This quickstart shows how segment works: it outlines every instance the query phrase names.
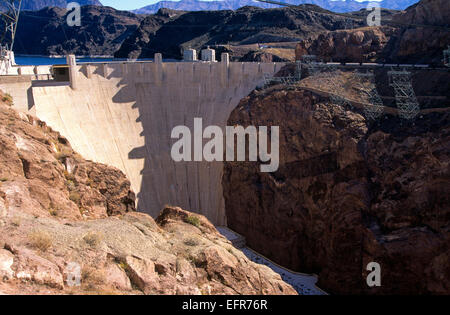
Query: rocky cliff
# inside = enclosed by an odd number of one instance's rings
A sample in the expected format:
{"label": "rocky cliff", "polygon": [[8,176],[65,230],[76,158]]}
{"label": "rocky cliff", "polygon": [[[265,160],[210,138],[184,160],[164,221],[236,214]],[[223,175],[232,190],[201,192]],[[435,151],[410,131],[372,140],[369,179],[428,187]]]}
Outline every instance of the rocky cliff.
{"label": "rocky cliff", "polygon": [[443,52],[450,43],[450,3],[446,0],[422,0],[418,3],[410,7],[404,12],[398,14],[393,17],[393,21],[399,23],[401,26],[391,39],[381,56],[388,61],[405,62],[430,63],[442,64],[443,56]]}
{"label": "rocky cliff", "polygon": [[368,62],[405,63],[420,63],[442,65],[443,53],[450,41],[449,23],[450,19],[450,6],[447,0],[421,0],[420,2],[399,13],[389,16],[388,24],[382,18],[382,27],[366,27],[354,30],[341,30],[316,34],[299,42],[297,49],[297,58],[304,54],[314,54],[326,60],[331,60],[343,62]]}
{"label": "rocky cliff", "polygon": [[[358,107],[343,107],[333,104],[326,95],[313,93],[310,89],[296,88],[287,90],[278,86],[256,91],[242,101],[229,118],[228,125],[280,126],[280,169],[274,173],[260,173],[258,163],[226,163],[223,181],[228,224],[230,228],[246,236],[249,246],[284,266],[304,272],[316,272],[319,276],[319,286],[331,293],[346,294],[450,294],[450,287],[446,279],[450,278],[450,245],[449,171],[450,121],[449,112],[425,114],[413,123],[402,122],[397,116],[387,115],[377,123],[367,122]],[[382,287],[370,289],[366,284],[366,267],[369,262],[378,262],[382,269]],[[352,90],[342,77],[342,90]]]}
{"label": "rocky cliff", "polygon": [[29,116],[17,113],[9,107],[12,101],[9,96],[0,93],[0,293],[5,294],[280,294],[296,294],[294,289],[281,280],[280,276],[267,267],[250,262],[243,253],[232,246],[205,217],[173,207],[166,207],[155,221],[150,216],[134,212],[135,197],[124,174],[115,168],[85,160],[72,150],[67,140],[41,122]]}
{"label": "rocky cliff", "polygon": [[340,30],[318,34],[317,36],[299,42],[296,48],[296,59],[300,60],[301,56],[310,54],[318,56],[319,60],[341,62],[373,62],[379,60],[379,55],[384,49],[395,29],[391,27],[383,26],[385,27],[367,27],[349,30]]}

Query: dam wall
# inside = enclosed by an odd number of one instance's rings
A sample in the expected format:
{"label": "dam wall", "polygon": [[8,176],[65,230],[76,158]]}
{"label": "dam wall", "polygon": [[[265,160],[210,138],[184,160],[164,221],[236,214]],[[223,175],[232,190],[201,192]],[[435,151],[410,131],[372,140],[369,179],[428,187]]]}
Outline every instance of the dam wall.
{"label": "dam wall", "polygon": [[[216,225],[226,225],[225,209],[222,186],[223,162],[174,162],[170,154],[172,145],[176,140],[171,139],[172,129],[181,124],[193,129],[194,117],[203,118],[203,126],[215,125],[224,127],[232,110],[258,85],[263,83],[264,74],[274,74],[282,68],[284,63],[230,63],[226,62],[200,62],[84,64],[72,67],[70,84],[54,84],[50,82],[35,84],[23,83],[23,87],[29,90],[27,98],[19,101],[21,107],[26,107],[40,119],[69,139],[74,149],[87,159],[115,166],[126,173],[138,198],[138,209],[155,217],[165,204],[174,205],[205,215]],[[16,85],[10,94],[14,97],[22,93]]]}

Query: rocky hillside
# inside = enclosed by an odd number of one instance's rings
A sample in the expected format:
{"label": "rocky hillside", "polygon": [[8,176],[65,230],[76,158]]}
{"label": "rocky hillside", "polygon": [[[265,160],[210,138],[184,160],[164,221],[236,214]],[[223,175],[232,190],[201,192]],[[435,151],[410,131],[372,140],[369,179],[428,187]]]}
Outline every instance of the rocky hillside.
{"label": "rocky hillside", "polygon": [[137,58],[144,55],[153,57],[153,54],[160,51],[155,51],[148,48],[150,42],[156,33],[164,24],[177,18],[186,12],[167,9],[160,9],[156,14],[150,15],[143,20],[135,31],[124,41],[119,50],[115,53],[115,57],[120,58]]}
{"label": "rocky hillside", "polygon": [[305,54],[314,54],[327,60],[350,62],[367,62],[373,61],[391,63],[428,63],[442,65],[443,53],[450,41],[450,7],[447,0],[422,0],[418,4],[409,7],[406,11],[395,14],[388,19],[392,21],[389,26],[375,27],[369,27],[353,30],[328,31],[300,41],[297,50],[297,56]]}
{"label": "rocky hillside", "polygon": [[235,248],[202,216],[193,214],[174,207],[166,207],[155,222],[149,215],[134,212],[135,197],[124,174],[115,168],[85,160],[72,150],[67,140],[38,120],[10,109],[11,97],[0,92],[0,294],[296,294],[294,289],[282,281],[280,276],[267,267],[250,262],[243,253]]}
{"label": "rocky hillside", "polygon": [[[339,16],[316,6],[303,5],[298,7],[271,9],[264,9],[253,7],[245,7],[235,11],[211,11],[191,12],[184,14],[162,26],[154,33],[152,28],[145,36],[142,32],[132,35],[127,41],[127,47],[122,47],[121,56],[133,55],[135,51],[141,51],[140,57],[152,57],[155,52],[161,52],[167,58],[182,58],[181,50],[191,47],[198,50],[209,45],[223,44],[244,45],[259,43],[282,42],[293,42],[321,31],[341,29],[348,25],[355,27],[364,25],[362,20]],[[148,41],[140,42],[140,37],[149,37]],[[136,43],[129,47],[128,42]]]}
{"label": "rocky hillside", "polygon": [[108,7],[87,6],[82,7],[81,18],[81,26],[69,27],[67,23],[67,10],[59,8],[48,8],[35,12],[23,12],[20,21],[17,33],[15,49],[16,54],[46,55],[63,55],[70,52],[79,55],[93,55],[111,56],[119,49],[124,40],[134,32],[140,24],[142,17],[126,11],[119,11]]}
{"label": "rocky hillside", "polygon": [[[450,175],[449,171],[450,123],[450,111],[423,114],[413,123],[401,122],[397,116],[388,113],[377,124],[366,121],[359,107],[343,107],[332,103],[326,94],[312,92],[310,84],[309,89],[298,87],[290,90],[277,86],[255,91],[241,102],[231,115],[227,125],[280,126],[280,169],[273,174],[260,172],[258,163],[227,163],[223,179],[224,192],[229,227],[246,236],[249,246],[286,267],[305,272],[313,272],[319,275],[319,286],[332,294],[450,294],[450,287],[447,280],[450,276],[450,216],[449,199]],[[382,270],[382,287],[370,289],[366,284],[366,265],[372,261],[380,263]],[[354,89],[343,76],[339,81],[343,90]],[[316,88],[320,90],[321,80],[316,80]]]}
{"label": "rocky hillside", "polygon": [[[422,0],[405,11],[394,16],[393,21],[403,25],[393,36],[383,52],[382,57],[388,61],[428,63],[442,64],[443,56],[443,52],[450,43],[450,6],[448,0]],[[424,25],[429,27],[420,27]]]}

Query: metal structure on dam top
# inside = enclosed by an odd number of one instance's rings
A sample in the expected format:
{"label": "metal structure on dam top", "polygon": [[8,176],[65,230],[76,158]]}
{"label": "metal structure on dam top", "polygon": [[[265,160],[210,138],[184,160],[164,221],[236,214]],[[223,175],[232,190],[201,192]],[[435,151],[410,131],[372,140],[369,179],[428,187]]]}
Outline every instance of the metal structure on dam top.
{"label": "metal structure on dam top", "polygon": [[[300,81],[303,75],[311,76],[322,75],[324,80],[328,82],[332,91],[338,91],[341,84],[338,69],[340,66],[345,68],[348,66],[337,63],[330,63],[318,62],[316,55],[303,55],[301,61],[296,62],[295,75],[291,76],[272,77],[268,74],[264,74],[265,87],[274,84],[282,84],[288,86],[294,86],[296,82]],[[399,115],[402,119],[411,120],[417,117],[420,112],[420,106],[416,97],[412,83],[411,72],[404,70],[394,70],[393,64],[391,70],[388,72],[389,84],[394,90]],[[370,64],[366,64],[367,68],[366,72],[355,71],[355,74],[359,79],[355,86],[361,96],[363,96],[367,99],[368,103],[364,104],[364,113],[366,118],[373,120],[380,118],[383,113],[383,101],[376,88],[376,81],[374,73],[370,68],[375,67],[387,66],[388,65]],[[332,103],[342,106],[350,105],[350,101],[338,93],[330,93],[329,96]],[[450,57],[450,50],[444,51],[445,61],[448,61]],[[364,64],[353,64],[348,67],[355,66],[364,68]]]}

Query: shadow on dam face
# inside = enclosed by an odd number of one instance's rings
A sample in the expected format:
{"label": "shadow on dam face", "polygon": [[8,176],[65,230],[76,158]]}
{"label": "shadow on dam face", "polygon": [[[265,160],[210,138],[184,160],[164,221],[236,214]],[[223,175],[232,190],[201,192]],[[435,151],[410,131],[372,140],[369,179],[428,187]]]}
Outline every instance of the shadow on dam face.
{"label": "shadow on dam face", "polygon": [[258,85],[262,83],[264,73],[274,74],[281,69],[284,63],[236,63],[176,62],[170,63],[130,63],[92,64],[78,65],[75,77],[77,89],[66,86],[37,86],[32,88],[37,117],[68,138],[75,150],[88,159],[117,167],[126,173],[138,198],[138,209],[156,217],[164,205],[174,205],[204,215],[216,225],[226,225],[225,205],[222,186],[223,162],[176,162],[171,159],[171,147],[176,140],[170,138],[173,128],[182,125],[194,130],[194,117],[202,118],[204,126],[214,125],[224,127],[232,110]]}

